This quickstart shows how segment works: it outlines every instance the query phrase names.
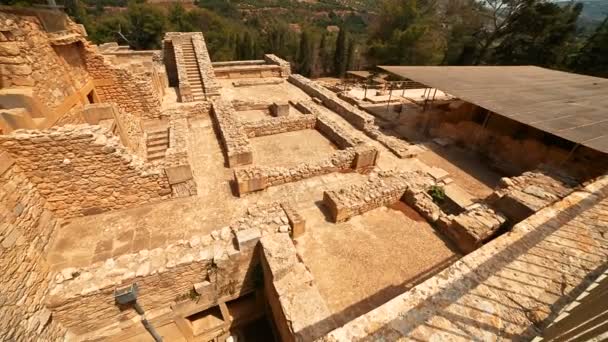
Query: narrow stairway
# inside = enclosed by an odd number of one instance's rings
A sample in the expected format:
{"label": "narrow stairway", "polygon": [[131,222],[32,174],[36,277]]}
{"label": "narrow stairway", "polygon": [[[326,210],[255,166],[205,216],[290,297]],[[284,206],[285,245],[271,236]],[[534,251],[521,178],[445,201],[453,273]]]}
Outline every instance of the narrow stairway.
{"label": "narrow stairway", "polygon": [[203,88],[203,84],[200,72],[193,45],[191,40],[181,45],[182,47],[188,82],[191,88],[192,93],[195,101],[201,101],[205,100],[205,97]]}
{"label": "narrow stairway", "polygon": [[163,129],[159,128],[155,130],[147,131],[147,139],[146,143],[147,151],[147,160],[152,161],[164,158],[165,153],[169,146],[169,130],[166,128]]}

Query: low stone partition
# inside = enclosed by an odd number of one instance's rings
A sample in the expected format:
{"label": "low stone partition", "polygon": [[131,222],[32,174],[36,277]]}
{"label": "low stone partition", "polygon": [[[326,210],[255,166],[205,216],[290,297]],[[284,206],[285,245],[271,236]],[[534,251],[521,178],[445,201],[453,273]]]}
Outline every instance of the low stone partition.
{"label": "low stone partition", "polygon": [[[265,55],[264,60],[242,61],[226,62],[214,63],[213,65],[215,76],[221,79],[259,78],[263,79],[274,78],[287,79],[291,74],[291,68],[290,63],[274,55]],[[248,81],[235,81],[235,86],[247,86],[263,84],[280,84],[275,81],[269,81],[272,83],[259,83],[247,80]]]}
{"label": "low stone partition", "polygon": [[316,128],[315,127],[317,120],[314,115],[290,115],[273,118],[263,119],[258,121],[246,122],[242,124],[244,130],[249,138],[271,135],[282,133]]}
{"label": "low stone partition", "polygon": [[234,180],[238,189],[239,197],[247,193],[263,190],[269,187],[298,181],[335,172],[351,171],[366,172],[370,170],[375,166],[377,157],[377,150],[371,146],[363,145],[338,151],[332,155],[325,159],[309,163],[302,163],[296,166],[290,168],[282,167],[266,167],[256,166],[238,169],[234,170]]}
{"label": "low stone partition", "polygon": [[484,242],[488,241],[506,221],[504,215],[498,213],[484,204],[474,204],[470,209],[465,212],[454,217],[448,218],[446,224],[440,223],[437,225],[442,232],[450,238],[463,253],[469,253],[482,246]]}
{"label": "low stone partition", "polygon": [[260,101],[245,101],[236,99],[232,101],[232,104],[236,111],[259,110],[269,110],[269,108],[272,104],[272,102]]}
{"label": "low stone partition", "polygon": [[284,78],[288,78],[291,74],[291,68],[290,63],[285,60],[284,60],[273,54],[267,54],[264,56],[264,60],[269,64],[278,65],[280,68],[280,77]]}
{"label": "low stone partition", "polygon": [[224,147],[229,167],[252,164],[252,152],[248,137],[242,124],[238,119],[231,103],[222,99],[212,101],[212,112],[221,142]]}
{"label": "low stone partition", "polygon": [[263,78],[261,79],[254,79],[238,80],[233,82],[233,86],[237,88],[242,87],[258,86],[263,85],[276,85],[281,84],[285,82],[283,78]]}
{"label": "low stone partition", "polygon": [[283,234],[276,234],[263,237],[260,241],[262,256],[262,265],[264,272],[264,282],[265,294],[281,341],[291,342],[300,341],[312,341],[326,334],[337,326],[327,305],[315,284],[313,276],[299,259],[294,245],[290,238]]}
{"label": "low stone partition", "polygon": [[366,212],[383,206],[390,205],[402,199],[407,191],[410,190],[411,198],[415,198],[414,194],[428,188],[434,184],[432,177],[426,173],[418,171],[414,172],[404,172],[384,171],[377,174],[372,174],[365,183],[359,184],[354,184],[348,187],[333,191],[324,191],[323,203],[330,211],[331,217],[334,222],[344,222],[354,216],[360,215]]}
{"label": "low stone partition", "polygon": [[502,178],[499,187],[487,200],[492,206],[503,213],[513,224],[521,221],[554,202],[563,198],[573,191],[579,182],[564,175],[560,175],[552,171],[541,168],[535,171],[526,172],[519,176],[508,178]]}
{"label": "low stone partition", "polygon": [[317,83],[306,78],[300,75],[294,74],[289,77],[289,81],[301,89],[313,98],[318,98],[327,107],[340,115],[355,127],[362,131],[371,138],[378,141],[386,147],[393,153],[400,158],[409,158],[416,155],[420,151],[414,148],[406,142],[396,137],[386,135],[374,124],[375,118],[371,115],[357,108],[340,98],[333,92]]}
{"label": "low stone partition", "polygon": [[158,168],[146,163],[130,153],[108,129],[100,126],[82,125],[67,125],[40,131],[18,130],[9,135],[0,136],[0,147],[8,152],[38,190],[47,201],[47,207],[60,217],[73,217],[100,213],[105,211],[122,209],[171,198],[172,190],[163,168]]}
{"label": "low stone partition", "polygon": [[403,201],[417,211],[428,221],[434,224],[464,253],[468,253],[478,248],[490,239],[506,221],[505,217],[484,204],[474,204],[467,211],[456,216],[446,214],[427,192],[431,187],[438,184],[432,175],[422,171],[406,172],[383,171],[376,174],[372,174],[365,183],[354,184],[342,189],[324,192],[323,203],[329,210],[332,221],[337,222],[343,222],[353,217],[383,206],[390,205],[399,201]]}
{"label": "low stone partition", "polygon": [[288,203],[273,203],[265,206],[256,206],[247,210],[247,214],[225,227],[202,236],[193,236],[188,240],[180,240],[165,247],[124,255],[81,268],[67,268],[57,273],[49,291],[46,305],[52,311],[53,319],[60,322],[74,334],[83,339],[89,338],[116,337],[129,332],[133,334],[144,330],[134,309],[117,306],[113,291],[136,283],[139,289],[137,300],[151,322],[169,322],[175,318],[171,308],[185,302],[202,310],[215,305],[221,298],[231,298],[261,287],[262,271],[258,254],[255,247],[260,239],[266,236],[284,236],[289,242],[290,220],[286,211],[295,212]]}
{"label": "low stone partition", "polygon": [[375,117],[358,109],[346,102],[338,98],[336,94],[327,89],[315,82],[303,76],[296,74],[292,74],[288,80],[290,82],[300,88],[310,96],[321,100],[325,106],[334,111],[343,117],[355,127],[362,130],[369,125],[373,125]]}
{"label": "low stone partition", "polygon": [[354,136],[340,126],[334,121],[329,118],[324,112],[327,109],[320,106],[313,101],[302,101],[293,104],[298,110],[304,113],[313,114],[317,119],[315,129],[316,129],[340,148],[343,149],[356,146],[363,143],[364,141]]}
{"label": "low stone partition", "polygon": [[220,67],[234,66],[247,65],[262,65],[266,64],[266,60],[244,60],[242,61],[230,61],[212,62],[212,66],[215,68]]}

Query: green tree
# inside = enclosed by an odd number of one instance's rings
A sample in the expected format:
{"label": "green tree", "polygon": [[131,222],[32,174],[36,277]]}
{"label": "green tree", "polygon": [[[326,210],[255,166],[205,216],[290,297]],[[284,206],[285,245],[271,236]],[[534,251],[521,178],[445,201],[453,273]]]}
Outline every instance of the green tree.
{"label": "green tree", "polygon": [[160,42],[166,26],[165,16],[161,9],[150,5],[131,2],[128,7],[127,14],[127,18],[130,24],[130,30],[126,36],[129,40],[131,46],[135,49],[156,49],[160,47]]}
{"label": "green tree", "polygon": [[437,9],[433,0],[386,0],[380,3],[380,12],[375,22],[370,28],[370,35],[368,55],[376,64],[398,64],[402,65],[413,64],[437,64],[442,60],[445,43],[445,36],[441,29],[441,24],[438,20]]}
{"label": "green tree", "polygon": [[334,68],[336,76],[340,77],[344,77],[346,73],[347,65],[348,61],[347,40],[347,34],[345,31],[344,27],[340,27],[340,28],[336,42],[336,47],[334,57]]}
{"label": "green tree", "polygon": [[347,70],[350,70],[355,68],[355,61],[356,55],[355,57],[356,49],[356,44],[354,40],[355,39],[349,39],[348,45],[347,56]]}
{"label": "green tree", "polygon": [[88,25],[86,9],[80,0],[65,0],[64,5],[66,13],[75,20],[75,21],[84,25]]}
{"label": "green tree", "polygon": [[580,3],[563,6],[548,2],[539,2],[529,6],[522,7],[498,45],[493,50],[493,54],[490,60],[493,64],[510,65],[539,65],[549,67],[559,67],[564,64],[569,45],[573,40],[575,34],[577,19],[584,6]]}
{"label": "green tree", "polygon": [[591,36],[587,40],[581,49],[578,52],[569,66],[574,70],[583,73],[601,77],[608,77],[608,15],[606,17]]}
{"label": "green tree", "polygon": [[181,3],[175,3],[170,7],[168,16],[172,29],[178,32],[189,32],[193,31],[193,26],[188,19],[187,12]]}
{"label": "green tree", "polygon": [[313,55],[314,51],[313,44],[311,36],[309,32],[306,30],[302,32],[300,39],[300,43],[298,51],[297,65],[298,69],[298,73],[308,77],[312,74],[313,66]]}

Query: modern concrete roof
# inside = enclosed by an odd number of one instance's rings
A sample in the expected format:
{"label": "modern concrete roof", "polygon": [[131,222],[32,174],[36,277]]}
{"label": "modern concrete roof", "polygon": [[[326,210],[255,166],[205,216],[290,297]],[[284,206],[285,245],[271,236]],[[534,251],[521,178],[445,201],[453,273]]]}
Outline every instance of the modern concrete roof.
{"label": "modern concrete roof", "polygon": [[608,153],[608,79],[563,72],[532,66],[380,66],[380,68],[404,78],[410,79],[441,90],[468,102],[478,105],[497,114],[604,153]]}

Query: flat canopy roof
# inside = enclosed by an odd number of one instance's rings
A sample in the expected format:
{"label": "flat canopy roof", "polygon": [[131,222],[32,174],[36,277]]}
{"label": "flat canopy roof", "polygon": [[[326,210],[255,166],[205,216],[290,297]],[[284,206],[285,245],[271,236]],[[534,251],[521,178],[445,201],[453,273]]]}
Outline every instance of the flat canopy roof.
{"label": "flat canopy roof", "polygon": [[604,153],[608,153],[608,79],[575,74],[531,66],[464,66],[460,67],[442,66],[379,66],[383,69],[401,77],[410,79],[441,90],[470,103],[477,105],[497,114]]}

